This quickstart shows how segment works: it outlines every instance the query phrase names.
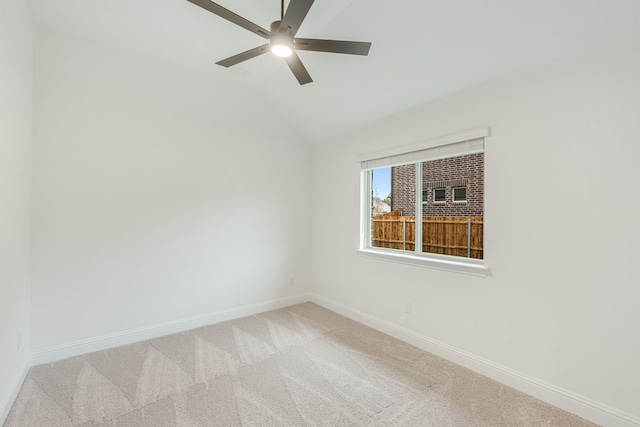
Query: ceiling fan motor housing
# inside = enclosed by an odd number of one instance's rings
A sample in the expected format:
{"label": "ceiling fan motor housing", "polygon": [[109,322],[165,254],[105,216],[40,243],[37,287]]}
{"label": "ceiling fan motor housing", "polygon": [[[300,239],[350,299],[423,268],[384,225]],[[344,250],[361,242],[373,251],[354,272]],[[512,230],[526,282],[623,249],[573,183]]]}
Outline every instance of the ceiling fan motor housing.
{"label": "ceiling fan motor housing", "polygon": [[270,28],[271,36],[269,42],[272,51],[276,56],[286,57],[290,55],[294,49],[294,40],[289,33],[285,31],[281,31],[281,21],[276,21],[271,24]]}
{"label": "ceiling fan motor housing", "polygon": [[275,21],[270,25],[270,30],[271,34],[270,41],[271,46],[278,45],[283,45],[287,46],[293,50],[294,44],[293,37],[291,37],[289,33],[285,31],[280,30],[281,21]]}

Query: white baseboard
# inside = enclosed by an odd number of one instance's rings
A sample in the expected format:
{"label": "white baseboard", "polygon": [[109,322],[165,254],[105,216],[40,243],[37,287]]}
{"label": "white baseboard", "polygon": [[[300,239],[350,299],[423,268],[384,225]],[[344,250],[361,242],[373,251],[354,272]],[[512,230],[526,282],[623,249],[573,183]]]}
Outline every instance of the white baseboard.
{"label": "white baseboard", "polygon": [[640,427],[640,418],[616,409],[509,368],[452,346],[417,333],[413,331],[316,294],[310,294],[310,301],[352,319],[434,354],[479,373],[555,406],[603,426],[612,427]]}
{"label": "white baseboard", "polygon": [[163,336],[213,324],[246,316],[254,315],[267,311],[273,310],[300,303],[309,301],[310,295],[306,293],[247,305],[163,323],[101,336],[32,351],[32,362],[33,366],[52,362],[92,352],[103,350]]}
{"label": "white baseboard", "polygon": [[4,425],[5,422],[21,388],[26,378],[31,366],[31,359],[29,355],[23,362],[15,377],[5,395],[0,402],[0,426]]}

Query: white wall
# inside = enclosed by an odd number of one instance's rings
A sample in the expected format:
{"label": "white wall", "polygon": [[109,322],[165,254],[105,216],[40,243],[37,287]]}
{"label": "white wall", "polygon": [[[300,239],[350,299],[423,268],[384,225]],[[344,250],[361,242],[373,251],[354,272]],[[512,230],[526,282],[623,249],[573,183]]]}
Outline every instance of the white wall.
{"label": "white wall", "polygon": [[35,352],[56,346],[297,294],[306,291],[309,281],[310,149],[306,143],[246,89],[116,50],[45,30],[38,30],[36,47],[36,120],[34,150],[34,181],[32,335]]}
{"label": "white wall", "polygon": [[[640,289],[637,270],[640,239],[640,215],[638,119],[640,110],[640,51],[630,51],[504,80],[412,111],[326,145],[312,147],[314,212],[325,212],[313,218],[313,259],[314,291],[322,297],[513,370],[633,416],[640,417],[640,309]],[[485,278],[357,257],[359,221],[359,154],[486,125],[492,127],[493,135],[486,140],[486,259],[493,276]],[[403,301],[413,302],[413,314],[403,314]],[[330,205],[338,214],[325,215]]]}
{"label": "white wall", "polygon": [[[31,211],[30,204],[33,97],[33,29],[30,15],[24,0],[5,0],[0,3],[0,424],[12,398],[14,388],[19,386],[20,376],[28,366],[29,352],[30,257],[30,227]],[[20,333],[22,345],[18,347]]]}

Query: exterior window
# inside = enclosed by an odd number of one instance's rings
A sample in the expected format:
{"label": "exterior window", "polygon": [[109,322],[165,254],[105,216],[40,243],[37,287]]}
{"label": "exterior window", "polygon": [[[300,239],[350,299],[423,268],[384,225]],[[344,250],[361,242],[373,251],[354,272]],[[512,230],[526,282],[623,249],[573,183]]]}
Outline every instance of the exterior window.
{"label": "exterior window", "polygon": [[453,190],[453,202],[466,202],[467,200],[467,188],[465,187],[454,187]]}
{"label": "exterior window", "polygon": [[[363,229],[360,251],[364,254],[383,258],[387,256],[411,256],[411,262],[422,259],[426,259],[426,265],[445,261],[449,257],[457,259],[466,258],[463,265],[474,271],[483,268],[484,250],[484,139],[476,139],[409,153],[409,155],[387,156],[377,161],[363,161]],[[447,192],[452,195],[447,203]]]}
{"label": "exterior window", "polygon": [[442,203],[446,202],[446,189],[444,188],[437,188],[433,190],[433,202],[436,203]]}

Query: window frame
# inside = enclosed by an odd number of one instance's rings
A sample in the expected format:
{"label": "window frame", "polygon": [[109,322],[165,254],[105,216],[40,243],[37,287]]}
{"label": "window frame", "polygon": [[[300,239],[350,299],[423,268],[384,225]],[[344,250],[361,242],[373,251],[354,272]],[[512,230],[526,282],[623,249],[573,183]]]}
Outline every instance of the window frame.
{"label": "window frame", "polygon": [[[438,187],[432,189],[432,203],[435,204],[446,204],[446,195],[447,191],[446,187]],[[436,191],[437,191],[442,189],[443,193],[443,197],[444,196],[443,200],[436,200]],[[424,162],[420,162],[420,168]]]}
{"label": "window frame", "polygon": [[[459,186],[455,187],[452,187],[452,202],[455,203],[467,203],[468,197],[467,198],[468,194],[467,186]],[[465,198],[462,200],[456,200],[456,189],[465,189]]]}
{"label": "window frame", "polygon": [[[490,275],[490,270],[487,263],[487,251],[485,246],[483,259],[470,258],[422,252],[422,245],[416,244],[414,251],[375,247],[371,246],[371,203],[372,199],[371,186],[371,171],[383,166],[376,164],[376,159],[393,158],[404,158],[416,151],[446,148],[447,145],[480,139],[484,139],[482,152],[486,152],[486,137],[490,136],[490,129],[486,127],[476,129],[442,137],[435,138],[415,144],[397,147],[393,149],[361,156],[360,191],[361,222],[360,231],[360,243],[356,251],[357,255],[380,260],[413,265],[486,277]],[[417,224],[422,223],[423,188],[422,175],[422,162],[432,160],[427,159],[390,163],[385,166],[398,166],[402,164],[416,164],[416,186],[415,190],[416,210],[415,215]],[[416,227],[415,242],[422,242],[422,227]]]}

